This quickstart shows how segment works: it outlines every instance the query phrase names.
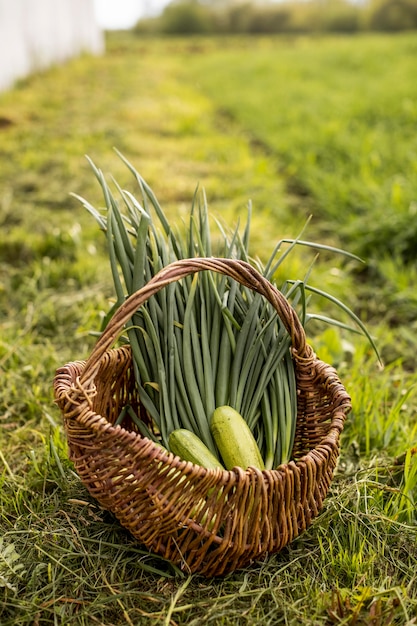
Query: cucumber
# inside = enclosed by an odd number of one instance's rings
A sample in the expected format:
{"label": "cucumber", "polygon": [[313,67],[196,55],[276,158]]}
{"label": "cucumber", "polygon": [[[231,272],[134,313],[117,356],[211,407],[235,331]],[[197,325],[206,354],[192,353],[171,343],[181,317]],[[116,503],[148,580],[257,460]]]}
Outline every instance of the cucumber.
{"label": "cucumber", "polygon": [[244,419],[236,410],[229,406],[221,406],[216,408],[211,418],[210,429],[226,468],[229,470],[236,466],[246,469],[250,466],[256,467],[261,470],[265,469],[264,463],[259,448],[253,435],[247,423]]}
{"label": "cucumber", "polygon": [[171,451],[182,459],[203,467],[211,469],[225,469],[220,461],[197,436],[193,432],[186,429],[180,428],[171,432],[168,443]]}

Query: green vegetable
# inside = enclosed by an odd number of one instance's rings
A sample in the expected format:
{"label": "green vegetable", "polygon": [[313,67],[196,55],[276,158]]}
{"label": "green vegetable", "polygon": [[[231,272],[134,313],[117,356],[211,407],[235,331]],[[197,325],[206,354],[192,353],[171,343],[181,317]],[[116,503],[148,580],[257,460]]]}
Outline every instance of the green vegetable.
{"label": "green vegetable", "polygon": [[220,462],[197,436],[192,432],[186,429],[176,429],[169,435],[169,447],[171,451],[182,459],[209,469],[225,469]]}
{"label": "green vegetable", "polygon": [[211,421],[210,427],[215,441],[219,449],[223,462],[228,470],[238,466],[246,469],[251,466],[264,470],[264,463],[259,448],[253,435],[246,422],[243,418],[236,410],[229,406],[222,406],[215,409]]}
{"label": "green vegetable", "polygon": [[[290,337],[273,307],[254,291],[221,274],[203,272],[171,284],[153,296],[134,314],[121,339],[131,345],[137,390],[142,404],[150,419],[149,433],[136,422],[139,433],[161,442],[167,448],[170,433],[180,428],[192,431],[216,455],[216,446],[208,423],[216,406],[230,405],[242,415],[255,438],[268,470],[291,459],[297,416],[297,393]],[[137,182],[141,200],[116,185],[120,200],[114,196],[102,172],[90,163],[103,192],[106,207],[100,212],[84,199],[79,198],[106,236],[116,301],[104,319],[103,330],[112,315],[127,297],[151,280],[160,269],[179,259],[216,256],[246,260],[274,284],[274,277],[279,267],[297,245],[339,253],[351,258],[358,258],[342,250],[296,238],[279,240],[265,265],[249,256],[251,207],[241,236],[238,226],[229,231],[217,223],[217,234],[212,238],[205,194],[195,194],[184,234],[170,224],[154,193],[129,162],[121,157]],[[360,320],[339,300],[307,284],[311,268],[307,268],[302,279],[284,282],[280,289],[297,313],[303,326],[313,319],[365,334],[375,349],[374,343]],[[309,292],[327,298],[355,323],[353,328],[340,321],[312,313],[307,308]]]}

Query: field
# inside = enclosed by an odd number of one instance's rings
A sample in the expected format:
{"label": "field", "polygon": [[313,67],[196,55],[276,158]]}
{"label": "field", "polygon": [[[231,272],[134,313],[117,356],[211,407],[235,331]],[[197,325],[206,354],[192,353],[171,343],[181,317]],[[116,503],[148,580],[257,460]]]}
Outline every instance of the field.
{"label": "field", "polygon": [[[417,623],[417,499],[416,350],[417,312],[415,252],[417,248],[417,88],[414,69],[417,50],[415,33],[391,36],[201,39],[142,39],[112,33],[105,57],[84,57],[20,82],[13,90],[0,95],[0,369],[0,623],[4,626],[56,624],[75,625],[277,625],[409,625]],[[310,282],[345,302],[362,319],[377,344],[384,368],[364,336],[313,321],[308,337],[320,357],[336,366],[354,405],[344,432],[340,464],[322,514],[304,534],[276,556],[219,580],[187,575],[143,549],[87,494],[68,461],[59,412],[53,401],[52,381],[57,366],[88,356],[114,295],[104,236],[72,192],[101,207],[104,201],[84,154],[122,186],[138,194],[135,182],[113,148],[127,156],[152,188],[169,216],[179,224],[187,214],[197,184],[205,190],[211,214],[230,226],[245,220],[247,201],[253,202],[252,256],[268,257],[278,239],[298,236],[311,216],[303,238],[359,254],[363,262],[301,248],[290,254],[277,280],[303,278],[314,259]],[[311,306],[317,313],[347,316],[321,297],[312,297]]]}

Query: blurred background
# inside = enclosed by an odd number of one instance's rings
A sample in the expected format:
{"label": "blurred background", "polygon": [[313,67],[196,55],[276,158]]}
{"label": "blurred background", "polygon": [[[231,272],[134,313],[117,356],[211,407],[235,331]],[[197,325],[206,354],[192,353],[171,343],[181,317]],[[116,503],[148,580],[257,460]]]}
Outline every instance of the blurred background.
{"label": "blurred background", "polygon": [[133,29],[142,34],[217,34],[338,33],[353,33],[367,31],[397,32],[417,28],[417,0],[118,0],[62,0],[58,3],[47,0],[38,0],[34,3],[27,0],[17,0],[11,3],[6,0],[0,0],[0,89],[9,86],[15,77],[21,77],[33,69],[43,68],[51,63],[66,59],[81,50],[99,52],[103,45],[101,31]]}
{"label": "blurred background", "polygon": [[[415,0],[123,0],[119,2],[112,0],[94,0],[95,11],[99,25],[106,30],[131,28],[140,20],[144,23],[147,19],[158,18],[152,23],[159,28],[167,28],[167,20],[174,20],[170,25],[173,29],[175,20],[179,29],[190,27],[192,20],[194,29],[215,30],[245,30],[249,32],[264,31],[288,31],[296,29],[310,30],[319,28],[344,32],[364,29],[389,30],[401,30],[415,27],[417,18],[417,5]],[[162,12],[164,17],[160,19]]]}
{"label": "blurred background", "polygon": [[330,32],[343,33],[351,33],[363,31],[378,31],[395,32],[412,29],[417,26],[417,0],[174,0],[170,2],[157,0],[144,3],[138,28],[141,32],[152,31],[171,33],[199,32],[204,33],[250,33],[254,34]]}

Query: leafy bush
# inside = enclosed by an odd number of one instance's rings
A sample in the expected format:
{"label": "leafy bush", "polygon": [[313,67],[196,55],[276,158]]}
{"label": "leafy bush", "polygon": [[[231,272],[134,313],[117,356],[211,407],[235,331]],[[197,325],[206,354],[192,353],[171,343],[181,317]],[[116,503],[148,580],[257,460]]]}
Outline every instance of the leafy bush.
{"label": "leafy bush", "polygon": [[360,12],[357,6],[343,0],[334,0],[328,4],[330,5],[323,14],[323,22],[322,27],[324,31],[342,33],[353,33],[360,29]]}
{"label": "leafy bush", "polygon": [[250,2],[243,2],[223,9],[222,14],[222,25],[224,26],[223,31],[231,33],[245,33],[249,31],[252,13],[252,7]]}
{"label": "leafy bush", "polygon": [[375,0],[370,4],[368,18],[368,25],[371,30],[384,31],[390,32],[417,28],[417,0]]}
{"label": "leafy bush", "polygon": [[255,34],[266,34],[286,32],[291,29],[291,8],[287,5],[280,6],[270,6],[260,7],[252,10],[250,14],[250,18],[248,26],[248,32]]}
{"label": "leafy bush", "polygon": [[176,34],[180,35],[199,34],[203,34],[213,32],[213,15],[209,8],[204,7],[196,0],[180,0],[180,1],[169,4],[165,9],[161,17],[161,31],[166,34]]}

